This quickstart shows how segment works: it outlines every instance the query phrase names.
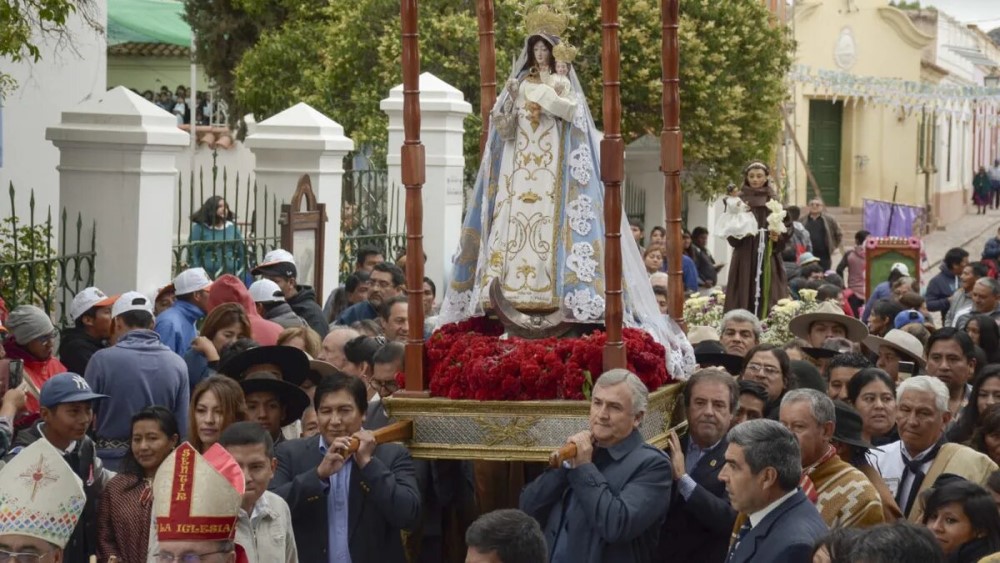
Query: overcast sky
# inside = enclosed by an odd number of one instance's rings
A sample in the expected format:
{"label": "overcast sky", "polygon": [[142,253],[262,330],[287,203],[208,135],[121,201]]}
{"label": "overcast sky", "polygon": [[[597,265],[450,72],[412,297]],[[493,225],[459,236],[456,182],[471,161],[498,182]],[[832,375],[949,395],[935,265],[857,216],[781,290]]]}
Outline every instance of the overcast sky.
{"label": "overcast sky", "polygon": [[987,32],[1000,26],[1000,0],[924,0],[921,5],[934,6],[964,23],[974,23]]}

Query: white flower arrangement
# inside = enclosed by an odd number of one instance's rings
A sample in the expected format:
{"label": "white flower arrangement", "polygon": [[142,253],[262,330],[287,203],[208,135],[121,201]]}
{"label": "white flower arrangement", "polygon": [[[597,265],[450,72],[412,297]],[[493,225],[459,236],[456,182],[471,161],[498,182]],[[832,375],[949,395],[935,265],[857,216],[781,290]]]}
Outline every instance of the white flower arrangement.
{"label": "white flower arrangement", "polygon": [[696,295],[689,298],[685,301],[683,313],[683,317],[687,326],[692,327],[698,326],[719,327],[721,323],[724,313],[725,295],[721,290],[715,289],[708,296]]}
{"label": "white flower arrangement", "polygon": [[787,215],[783,205],[775,199],[770,199],[765,205],[770,212],[766,220],[769,232],[775,234],[782,234],[788,231],[784,222]]}
{"label": "white flower arrangement", "polygon": [[802,288],[799,292],[801,300],[781,299],[771,309],[763,324],[764,328],[762,342],[778,345],[783,345],[796,337],[788,329],[791,320],[799,315],[811,312],[817,308],[819,304],[816,300],[817,291]]}

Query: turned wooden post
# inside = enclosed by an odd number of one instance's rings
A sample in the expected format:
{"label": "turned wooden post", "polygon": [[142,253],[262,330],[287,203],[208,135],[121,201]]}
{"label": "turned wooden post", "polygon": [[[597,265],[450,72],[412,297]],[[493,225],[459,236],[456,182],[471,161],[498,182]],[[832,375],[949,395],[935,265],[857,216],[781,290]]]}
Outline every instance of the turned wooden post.
{"label": "turned wooden post", "polygon": [[600,147],[601,179],[605,187],[604,212],[606,235],[605,273],[606,295],[606,306],[605,319],[607,338],[603,361],[605,370],[626,367],[626,353],[623,342],[622,331],[623,316],[621,230],[622,197],[621,192],[624,175],[624,144],[621,134],[620,65],[620,52],[618,40],[618,0],[601,0],[602,26],[603,124],[605,133]]}
{"label": "turned wooden post", "polygon": [[408,335],[405,354],[406,371],[405,388],[398,393],[402,396],[427,396],[423,367],[423,329],[424,315],[422,297],[424,270],[422,240],[422,187],[425,181],[425,151],[420,139],[419,75],[420,71],[418,20],[418,0],[401,0],[403,95],[404,144],[401,148],[401,177],[405,190],[405,214],[407,237],[406,291],[408,298]]}
{"label": "turned wooden post", "polygon": [[480,138],[480,156],[482,156],[488,135],[490,120],[490,113],[497,99],[496,86],[495,38],[494,23],[495,18],[493,0],[477,0],[477,11],[479,34],[479,55],[481,90],[481,114],[482,128]]}
{"label": "turned wooden post", "polygon": [[682,193],[680,178],[682,167],[682,134],[680,126],[679,63],[678,29],[679,25],[679,0],[661,0],[662,37],[662,68],[663,80],[662,109],[664,124],[660,139],[661,145],[661,168],[665,176],[664,189],[668,282],[668,313],[683,327],[684,286],[683,282],[682,259],[683,246],[681,221]]}

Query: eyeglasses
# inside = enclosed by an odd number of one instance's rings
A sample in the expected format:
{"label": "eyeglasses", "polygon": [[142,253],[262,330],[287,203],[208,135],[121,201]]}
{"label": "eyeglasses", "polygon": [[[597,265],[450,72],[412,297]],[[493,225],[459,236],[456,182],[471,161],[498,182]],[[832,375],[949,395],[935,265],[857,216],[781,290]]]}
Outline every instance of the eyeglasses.
{"label": "eyeglasses", "polygon": [[53,330],[51,333],[38,337],[34,340],[42,344],[47,344],[53,341],[57,338],[59,334],[59,330]]}
{"label": "eyeglasses", "polygon": [[755,363],[751,363],[746,366],[746,372],[753,374],[758,374],[762,373],[769,377],[775,377],[781,375],[781,370],[772,366],[766,366]]}
{"label": "eyeglasses", "polygon": [[378,392],[381,397],[389,396],[400,388],[395,380],[381,381],[383,380],[372,379],[371,382],[372,387]]}
{"label": "eyeglasses", "polygon": [[0,562],[7,563],[11,561],[18,563],[38,563],[53,553],[55,551],[50,551],[43,554],[11,552],[4,550],[0,550]]}
{"label": "eyeglasses", "polygon": [[204,561],[206,557],[218,554],[225,554],[231,551],[223,550],[219,551],[211,552],[201,554],[191,553],[180,555],[176,555],[162,552],[154,554],[155,560],[158,563],[200,563]]}

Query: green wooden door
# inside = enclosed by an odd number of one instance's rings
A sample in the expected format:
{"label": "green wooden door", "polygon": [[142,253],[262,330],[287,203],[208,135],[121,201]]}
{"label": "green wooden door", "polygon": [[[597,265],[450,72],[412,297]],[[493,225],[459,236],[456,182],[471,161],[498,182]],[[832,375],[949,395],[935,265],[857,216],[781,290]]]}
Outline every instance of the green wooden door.
{"label": "green wooden door", "polygon": [[[808,151],[808,162],[822,193],[824,201],[828,206],[840,206],[841,131],[842,133],[843,103],[832,103],[826,100],[810,100]],[[814,196],[813,187],[809,186],[809,200]]]}

